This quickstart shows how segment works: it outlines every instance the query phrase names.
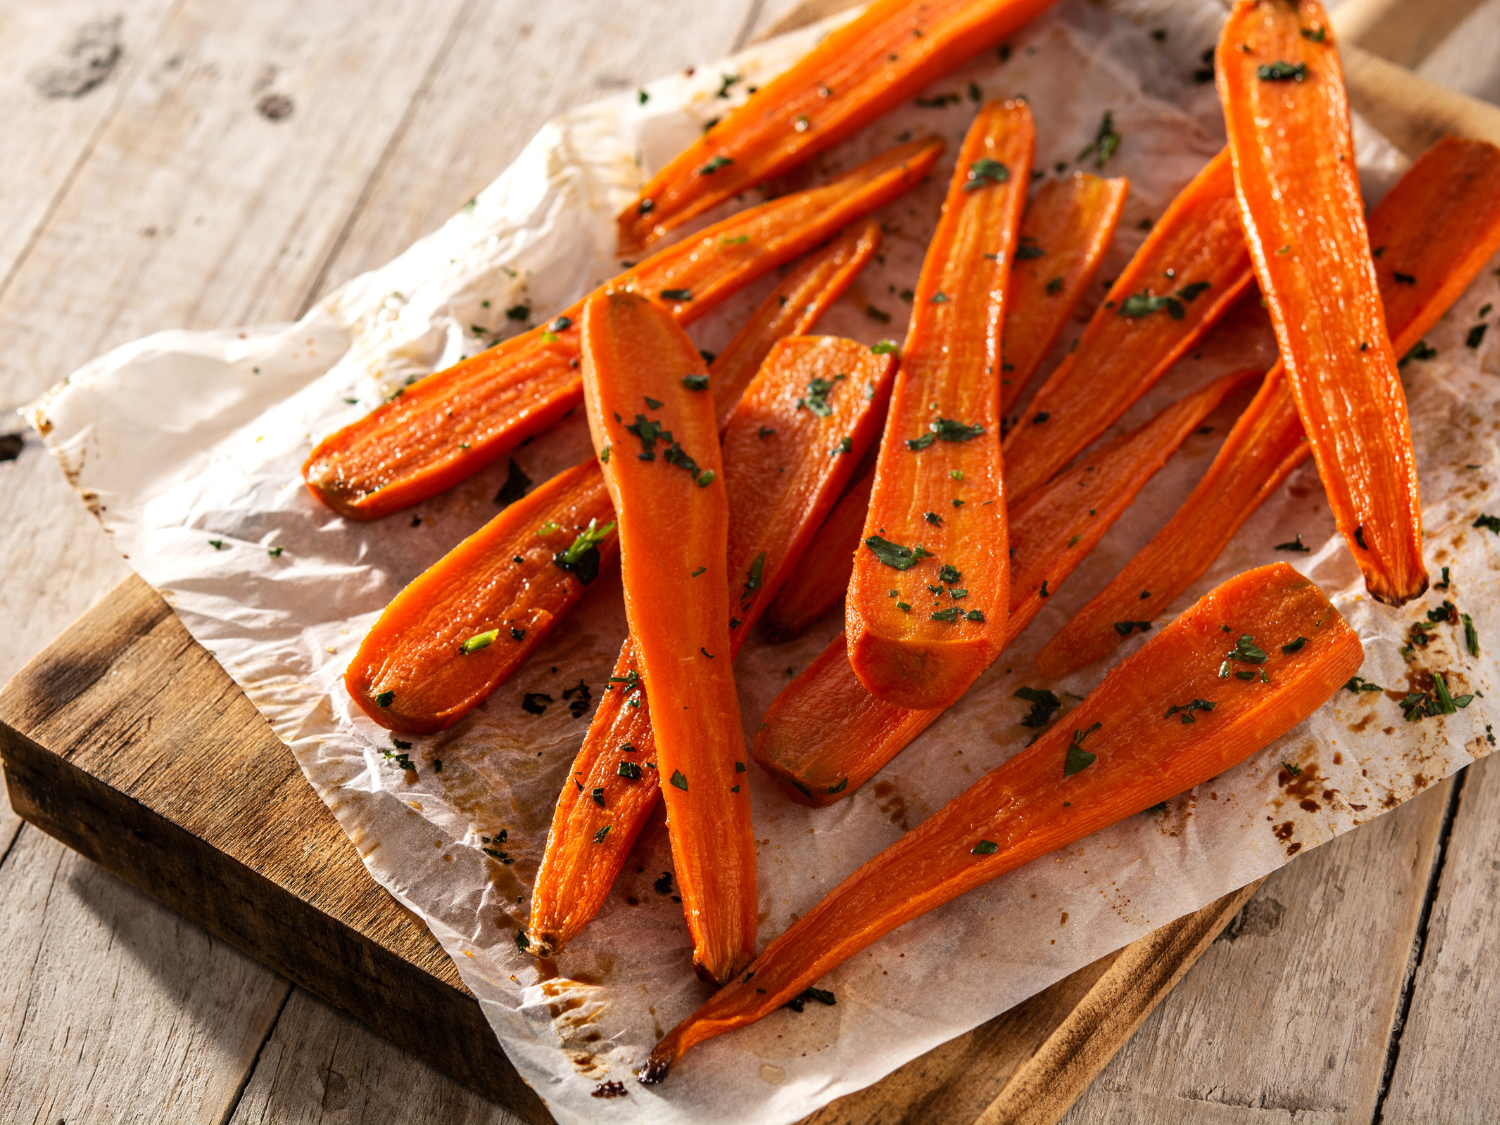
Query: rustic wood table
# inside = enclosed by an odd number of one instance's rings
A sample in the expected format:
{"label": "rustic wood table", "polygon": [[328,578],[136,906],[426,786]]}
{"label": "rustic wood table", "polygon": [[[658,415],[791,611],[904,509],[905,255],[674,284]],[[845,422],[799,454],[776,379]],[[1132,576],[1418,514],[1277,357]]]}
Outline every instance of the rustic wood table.
{"label": "rustic wood table", "polygon": [[[37,441],[8,414],[94,355],[153,330],[293,319],[329,289],[390,257],[442,221],[508,164],[537,126],[561,109],[734,49],[770,28],[795,0],[563,0],[554,7],[504,0],[6,0],[0,7],[0,111],[8,140],[0,171],[0,409],[0,683],[129,572]],[[1479,1122],[1500,1120],[1500,972],[1494,963],[1500,896],[1500,768],[1486,763],[1277,872],[1075,1105],[1066,1122]],[[519,1120],[18,819],[0,800],[0,1119],[52,1123],[139,1121],[368,1121],[515,1122]],[[1500,99],[1500,0],[1489,0],[1425,57],[1420,74],[1490,100]]]}

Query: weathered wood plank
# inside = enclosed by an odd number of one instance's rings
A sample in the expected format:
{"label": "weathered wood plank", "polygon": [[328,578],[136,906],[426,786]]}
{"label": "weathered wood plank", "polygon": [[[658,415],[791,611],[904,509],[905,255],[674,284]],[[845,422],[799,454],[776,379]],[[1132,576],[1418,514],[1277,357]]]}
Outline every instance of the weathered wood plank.
{"label": "weathered wood plank", "polygon": [[359,197],[444,42],[463,0],[370,0],[358,5],[269,0],[246,4],[183,0],[148,53],[138,74],[0,298],[0,384],[10,402],[25,401],[100,351],[156,330],[289,319],[301,308]]}
{"label": "weathered wood plank", "polygon": [[584,10],[573,4],[539,5],[522,0],[476,4],[463,16],[452,48],[414,104],[410,122],[383,163],[320,286],[318,296],[359,273],[385,263],[419,237],[438,227],[507,166],[541,125],[561,111],[640,84],[683,67],[719,57],[734,48],[752,7],[752,0],[719,0],[710,4],[676,0],[617,0]]}
{"label": "weathered wood plank", "polygon": [[1450,780],[1374,822],[1317,849],[1271,875],[1255,899],[1144,1024],[1062,1121],[1067,1125],[1130,1121],[1169,1121],[1183,1125],[1244,1125],[1274,1122],[1325,1125],[1371,1122],[1390,1034],[1443,823]]}
{"label": "weathered wood plank", "polygon": [[349,1125],[383,1125],[389,1121],[416,1120],[444,1125],[523,1125],[523,1119],[495,1104],[379,1036],[354,1019],[299,988],[292,991],[228,1125],[317,1125],[330,1119]]}
{"label": "weathered wood plank", "polygon": [[7,954],[0,962],[0,1121],[219,1121],[233,1105],[241,1079],[269,1030],[289,988],[287,981],[33,828],[22,829],[0,873],[0,946]]}
{"label": "weathered wood plank", "polygon": [[1383,1121],[1486,1122],[1500,1120],[1500,974],[1496,970],[1496,935],[1500,930],[1500,765],[1492,757],[1469,767],[1462,785],[1426,933],[1412,983],[1412,1001],[1407,1021],[1398,1038],[1396,1059],[1383,1109]]}

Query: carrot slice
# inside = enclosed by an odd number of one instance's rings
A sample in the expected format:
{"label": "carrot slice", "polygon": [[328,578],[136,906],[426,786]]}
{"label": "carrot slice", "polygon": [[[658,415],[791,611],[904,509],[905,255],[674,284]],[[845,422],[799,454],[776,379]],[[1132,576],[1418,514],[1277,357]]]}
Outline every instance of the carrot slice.
{"label": "carrot slice", "polygon": [[[551,321],[410,386],[370,414],[319,442],[302,469],[304,477],[315,497],[352,519],[373,519],[430,498],[469,477],[561,418],[581,401],[578,322],[581,301]],[[658,253],[617,278],[613,284],[660,297],[680,323],[687,324],[753,280],[819,244],[842,227],[899,196],[922,180],[942,150],[942,141],[924,139],[892,149],[831,182],[750,208]]]}
{"label": "carrot slice", "polygon": [[1104,179],[1077,171],[1070,179],[1046,181],[1028,204],[1021,223],[1019,243],[1012,268],[1002,340],[1001,412],[1009,411],[1051,349],[1098,270],[1112,239],[1129,192],[1128,179]]}
{"label": "carrot slice", "polygon": [[[1013,551],[1010,600],[1004,646],[1018,636],[1132,502],[1138,492],[1205,417],[1228,395],[1260,375],[1258,371],[1228,375],[1175,403],[1138,430],[1115,441],[1085,463],[1055,479],[1012,509],[1009,520]],[[850,669],[842,634],[775,699],[755,737],[753,755],[793,800],[820,807],[831,804],[859,788],[943,713],[943,709],[906,710],[884,702],[865,691]]]}
{"label": "carrot slice", "polygon": [[[614,511],[597,465],[592,460],[563,473],[506,510],[419,576],[392,602],[362,643],[344,678],[354,701],[379,724],[403,733],[428,733],[449,726],[478,705],[519,667],[577,602],[589,581],[615,554]],[[844,292],[878,247],[878,226],[870,221],[810,256],[781,283],[709,369],[716,410],[727,419],[749,380],[744,367],[762,360],[781,336],[810,327]]]}
{"label": "carrot slice", "polygon": [[775,288],[710,364],[709,371],[722,431],[749,383],[760,370],[775,343],[784,337],[806,335],[819,318],[842,296],[878,250],[880,243],[879,223],[869,220],[847,231],[823,249],[809,256]]}
{"label": "carrot slice", "polygon": [[[845,607],[851,665],[868,689],[888,702],[907,707],[946,706],[958,697],[998,654],[1005,621],[1008,563],[999,418],[1000,337],[1008,281],[1035,143],[1031,114],[1024,102],[1008,101],[984,105],[970,127],[915,291],[914,310],[883,436],[864,534],[865,550],[857,552]],[[971,590],[974,596],[961,607],[942,587]]]}
{"label": "carrot slice", "polygon": [[764,86],[665,166],[618,217],[620,253],[632,253],[693,217],[840,142],[973,55],[1001,41],[1049,6],[1052,0],[879,0],[852,22],[832,32],[794,66]]}
{"label": "carrot slice", "polygon": [[[895,358],[849,340],[827,337],[790,337],[778,343],[740,401],[725,430],[722,458],[729,510],[727,596],[731,605],[729,659],[733,659],[789,569],[808,542],[879,427],[894,376]],[[621,742],[640,748],[653,744],[649,718],[638,708],[648,692],[637,689],[643,672],[632,636],[623,644],[612,683],[625,683],[628,691],[608,693],[594,718],[557,807],[533,898],[528,940],[535,955],[550,956],[565,946],[598,911],[653,807],[648,797],[660,783],[655,773],[627,770],[624,782],[613,777],[622,761],[639,762],[638,755],[621,756]],[[606,822],[619,847],[594,849],[593,837]],[[616,808],[609,794],[623,787],[630,803]],[[602,808],[593,790],[604,789]]]}
{"label": "carrot slice", "polygon": [[[1327,700],[1359,668],[1363,655],[1359,639],[1318,588],[1283,562],[1248,572],[1222,584],[1121,664],[1076,708],[1032,745],[993,770],[917,828],[859,868],[763,952],[743,976],[724,988],[660,1040],[639,1076],[643,1082],[661,1082],[674,1061],[695,1044],[768,1015],[826,973],[891,930],[979,885],[1219,775],[1290,729]],[[1230,669],[1257,672],[1249,681],[1230,676]]]}
{"label": "carrot slice", "polygon": [[766,612],[767,636],[775,644],[793,639],[826,614],[844,598],[854,566],[854,555],[860,545],[874,479],[873,465],[839,500],[823,525],[818,528],[807,550],[772,601]]}
{"label": "carrot slice", "polygon": [[582,316],[583,376],[589,424],[617,515],[627,620],[647,687],[672,705],[658,707],[652,721],[667,807],[670,840],[699,976],[720,983],[731,978],[753,953],[757,909],[754,850],[748,792],[740,783],[746,757],[730,655],[726,562],[728,510],[713,402],[696,348],[664,308],[638,293],[615,290],[590,296]]}
{"label": "carrot slice", "polygon": [[1119,418],[1225,313],[1254,278],[1235,200],[1231,164],[1227,152],[1219,155],[1179,194],[1110,289],[1105,302],[1088,323],[1078,345],[1040,387],[1004,443],[1006,486],[1012,503],[1036,490]]}
{"label": "carrot slice", "polygon": [[591,460],[565,471],[510,506],[417,577],[388,606],[364,640],[346,672],[344,682],[351,697],[370,718],[386,728],[403,733],[426,734],[448,727],[479,704],[515,671],[574,604],[615,552],[614,510],[597,467]]}
{"label": "carrot slice", "polygon": [[1401,605],[1426,591],[1428,580],[1422,556],[1420,499],[1410,426],[1365,225],[1346,95],[1332,26],[1316,0],[1239,0],[1223,29],[1215,62],[1245,234],[1278,341],[1283,364],[1337,525],[1362,572],[1370,594],[1386,604]]}
{"label": "carrot slice", "polygon": [[[1060,676],[1106,656],[1128,633],[1119,623],[1156,617],[1212,564],[1244,522],[1310,453],[1290,388],[1279,363],[1230,432],[1210,468],[1173,517],[1126,567],[1049,641],[1036,658],[1038,670],[1048,677]],[[1427,151],[1369,215],[1370,238],[1377,251],[1376,272],[1395,353],[1405,355],[1446,311],[1500,247],[1500,150],[1486,143],[1447,138]]]}

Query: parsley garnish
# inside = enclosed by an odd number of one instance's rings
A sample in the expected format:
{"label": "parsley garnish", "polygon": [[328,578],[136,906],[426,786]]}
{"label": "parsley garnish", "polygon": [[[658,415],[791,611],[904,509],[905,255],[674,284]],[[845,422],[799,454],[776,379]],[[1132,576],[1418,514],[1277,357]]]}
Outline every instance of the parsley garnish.
{"label": "parsley garnish", "polygon": [[798,409],[806,408],[819,417],[828,417],[834,412],[828,401],[828,397],[836,387],[838,381],[844,380],[847,376],[841,373],[830,379],[815,377],[808,383],[805,395],[797,400],[796,405]]}
{"label": "parsley garnish", "polygon": [[1439,355],[1437,349],[1429,345],[1426,340],[1421,340],[1407,353],[1398,362],[1398,366],[1404,366],[1409,360],[1427,361]]}
{"label": "parsley garnish", "polygon": [[1345,683],[1344,688],[1352,693],[1358,694],[1364,692],[1380,692],[1384,690],[1381,686],[1369,681],[1356,674]]}
{"label": "parsley garnish", "polygon": [[766,557],[766,552],[762,551],[755,556],[747,570],[747,576],[742,590],[741,601],[742,609],[746,608],[757,590],[761,588],[763,569]]}
{"label": "parsley garnish", "polygon": [[593,839],[595,843],[603,843],[610,830],[611,825],[604,825],[594,834]]}
{"label": "parsley garnish", "polygon": [[1299,635],[1295,640],[1281,647],[1282,654],[1290,655],[1300,651],[1307,644],[1307,639]]}
{"label": "parsley garnish", "polygon": [[1464,629],[1466,646],[1471,656],[1478,657],[1480,654],[1478,633],[1470,615],[1464,612],[1460,616]]}
{"label": "parsley garnish", "polygon": [[632,780],[639,780],[642,775],[641,767],[635,763],[625,761],[621,761],[618,766],[617,772],[618,776]]}
{"label": "parsley garnish", "polygon": [[909,449],[916,451],[928,448],[936,440],[954,443],[970,440],[985,433],[984,427],[976,424],[970,425],[957,420],[940,417],[929,425],[929,432],[914,439],[907,439],[906,444]]}
{"label": "parsley garnish", "polygon": [[733,159],[720,155],[716,155],[697,169],[697,175],[712,175],[722,168],[734,163]]}
{"label": "parsley garnish", "polygon": [[914,548],[908,548],[877,535],[866,538],[865,544],[883,564],[902,571],[909,569],[921,559],[931,555],[919,545]]}
{"label": "parsley garnish", "polygon": [[688,783],[684,774],[679,770],[673,772],[670,781],[671,785],[683,791],[688,791]]}
{"label": "parsley garnish", "polygon": [[1230,662],[1264,664],[1268,658],[1266,653],[1254,644],[1252,635],[1242,634],[1235,647],[1228,652],[1219,670],[1219,678],[1228,678],[1230,673]]}
{"label": "parsley garnish", "polygon": [[874,354],[878,355],[893,354],[899,354],[899,347],[893,341],[887,340],[882,340],[871,346],[870,351]]}
{"label": "parsley garnish", "polygon": [[1143,634],[1151,629],[1151,623],[1147,621],[1122,621],[1113,623],[1115,630],[1121,637],[1128,637],[1134,631],[1138,629]]}
{"label": "parsley garnish", "polygon": [[993,855],[997,853],[999,849],[996,843],[986,840],[980,840],[971,850],[971,854],[978,855]]}
{"label": "parsley garnish", "polygon": [[1027,236],[1021,236],[1020,244],[1016,249],[1013,257],[1017,260],[1030,260],[1045,256],[1045,250],[1036,244],[1035,240]]}
{"label": "parsley garnish", "polygon": [[943,610],[931,613],[930,620],[952,623],[956,622],[962,611],[958,607],[954,606]]}
{"label": "parsley garnish", "polygon": [[660,298],[668,301],[681,302],[692,300],[692,293],[690,289],[682,288],[674,288],[660,290]]}
{"label": "parsley garnish", "polygon": [[392,705],[394,698],[394,691],[385,691],[377,694],[375,700],[378,707],[387,708]]}
{"label": "parsley garnish", "polygon": [[1216,706],[1216,702],[1200,699],[1195,699],[1184,705],[1174,705],[1165,713],[1164,718],[1169,718],[1177,714],[1181,714],[1181,721],[1184,725],[1194,723],[1193,713],[1198,711],[1211,712]]}
{"label": "parsley garnish", "polygon": [[1307,548],[1302,542],[1302,537],[1299,532],[1293,541],[1285,542],[1275,545],[1274,549],[1280,551],[1286,551],[1296,553],[1310,553],[1310,548]]}
{"label": "parsley garnish", "polygon": [[685,375],[680,380],[682,385],[687,389],[691,391],[702,391],[708,389],[709,383],[709,376],[706,374]]}
{"label": "parsley garnish", "polygon": [[974,160],[969,167],[963,189],[966,192],[977,190],[989,184],[1003,184],[1009,181],[1010,175],[1009,168],[1004,164],[987,156]]}
{"label": "parsley garnish", "polygon": [[938,577],[940,581],[946,584],[952,584],[961,581],[962,577],[961,572],[952,566],[945,564],[940,568]]}
{"label": "parsley garnish", "polygon": [[507,479],[494,497],[494,503],[502,508],[506,507],[524,497],[532,482],[512,456],[509,461]]}
{"label": "parsley garnish", "polygon": [[613,521],[601,528],[597,527],[597,519],[591,519],[589,526],[576,537],[574,541],[566,550],[553,555],[553,562],[558,568],[573,572],[585,587],[597,577],[601,560],[598,545],[606,540],[617,524]]}
{"label": "parsley garnish", "polygon": [[1500,517],[1481,513],[1471,526],[1478,529],[1487,529],[1500,536]]}
{"label": "parsley garnish", "polygon": [[1081,161],[1085,157],[1092,153],[1096,155],[1096,168],[1103,168],[1108,159],[1115,153],[1122,139],[1120,135],[1114,130],[1112,112],[1105,111],[1094,141],[1081,151],[1077,159]]}
{"label": "parsley garnish", "polygon": [[1033,689],[1023,685],[1013,694],[1013,698],[1019,698],[1033,704],[1029,712],[1021,721],[1021,725],[1033,728],[1045,727],[1061,705],[1061,700],[1048,689]]}
{"label": "parsley garnish", "polygon": [[1258,67],[1256,73],[1258,78],[1264,81],[1288,81],[1303,82],[1306,77],[1306,65],[1300,61],[1294,64],[1281,60],[1271,64],[1263,64]]}
{"label": "parsley garnish", "polygon": [[1097,722],[1083,731],[1076,730],[1069,744],[1064,764],[1064,777],[1071,776],[1092,765],[1097,759],[1097,755],[1083,750],[1082,743],[1091,734],[1102,727],[1102,723]]}
{"label": "parsley garnish", "polygon": [[498,627],[473,636],[461,643],[459,647],[462,654],[467,655],[475,651],[488,647],[498,639],[499,633]]}
{"label": "parsley garnish", "polygon": [[548,704],[552,703],[553,699],[550,695],[542,693],[525,693],[521,704],[523,711],[533,714],[540,715],[545,713]]}

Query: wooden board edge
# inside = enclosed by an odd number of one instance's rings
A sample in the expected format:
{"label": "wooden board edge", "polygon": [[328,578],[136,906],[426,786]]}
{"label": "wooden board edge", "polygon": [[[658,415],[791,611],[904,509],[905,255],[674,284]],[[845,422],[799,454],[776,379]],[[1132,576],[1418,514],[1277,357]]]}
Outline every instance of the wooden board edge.
{"label": "wooden board edge", "polygon": [[0,756],[12,806],[23,819],[325,1001],[350,1013],[386,1038],[535,1125],[555,1125],[545,1105],[511,1065],[476,1000],[381,947],[143,805],[108,786],[6,724],[0,722]]}

